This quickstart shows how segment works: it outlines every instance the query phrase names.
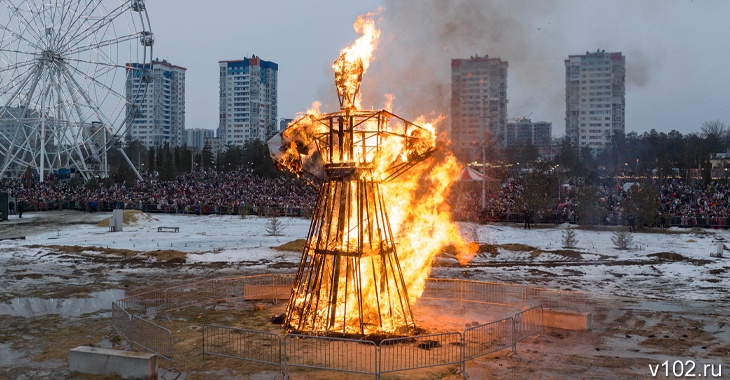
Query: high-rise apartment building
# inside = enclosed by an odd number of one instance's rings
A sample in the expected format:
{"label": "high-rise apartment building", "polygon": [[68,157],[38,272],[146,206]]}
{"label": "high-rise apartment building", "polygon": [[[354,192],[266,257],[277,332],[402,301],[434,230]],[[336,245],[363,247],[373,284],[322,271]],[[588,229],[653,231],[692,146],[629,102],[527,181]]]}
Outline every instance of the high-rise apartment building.
{"label": "high-rise apartment building", "polygon": [[287,118],[281,118],[279,122],[279,131],[281,131],[285,130],[288,126],[288,124],[292,122],[295,119]]}
{"label": "high-rise apartment building", "polygon": [[550,146],[551,138],[552,123],[541,121],[533,122],[527,118],[521,118],[508,121],[505,136],[505,146],[530,145],[537,147],[541,147]]}
{"label": "high-rise apartment building", "polygon": [[[146,147],[158,147],[166,143],[172,146],[181,146],[185,141],[185,81],[186,69],[182,67],[173,65],[164,60],[154,60],[150,65],[131,63],[130,66],[136,68],[142,68],[142,70],[127,70],[126,93],[132,104],[127,106],[128,119],[127,132],[128,138],[141,141]],[[146,94],[138,100],[134,94]],[[146,86],[146,91],[139,89]]]}
{"label": "high-rise apartment building", "polygon": [[192,129],[188,129],[185,131],[186,137],[186,145],[190,148],[196,150],[202,150],[205,145],[206,139],[210,139],[214,137],[214,131],[210,129],[196,128]]}
{"label": "high-rise apartment building", "polygon": [[452,75],[451,80],[452,87],[451,110],[451,132],[452,146],[456,156],[464,162],[481,161],[483,146],[504,146],[507,122],[507,73],[508,63],[498,58],[494,58],[474,56],[468,59],[452,59],[451,64]]}
{"label": "high-rise apartment building", "polygon": [[245,141],[255,139],[266,141],[275,134],[278,128],[278,103],[277,90],[278,64],[263,60],[254,55],[250,58],[232,61],[220,61],[220,90],[219,125],[217,137],[224,146],[229,144],[242,145]]}
{"label": "high-rise apartment building", "polygon": [[604,148],[615,132],[625,132],[625,56],[620,52],[606,52],[601,50],[592,53],[588,52],[584,55],[571,55],[565,60],[566,78],[566,136],[581,146],[588,146],[595,152]]}

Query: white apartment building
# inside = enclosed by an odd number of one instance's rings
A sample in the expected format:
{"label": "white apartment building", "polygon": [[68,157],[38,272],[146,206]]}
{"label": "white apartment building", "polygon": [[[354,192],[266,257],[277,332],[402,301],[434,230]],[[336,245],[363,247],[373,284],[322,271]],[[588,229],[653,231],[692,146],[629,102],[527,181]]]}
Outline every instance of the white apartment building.
{"label": "white apartment building", "polygon": [[190,148],[196,150],[202,150],[205,145],[205,141],[214,137],[214,131],[210,129],[195,128],[193,129],[188,129],[185,131],[186,137],[186,145]]}
{"label": "white apartment building", "polygon": [[588,52],[584,55],[571,55],[565,60],[566,76],[566,136],[581,146],[588,146],[595,152],[604,148],[611,141],[611,137],[616,131],[625,132],[625,56],[620,52],[606,52],[601,50],[592,53]]}
{"label": "white apartment building", "polygon": [[508,121],[506,130],[505,141],[505,146],[509,147],[528,144],[537,147],[545,147],[550,145],[551,139],[552,123],[543,121],[538,121],[534,122],[527,118],[520,118]]}
{"label": "white apartment building", "polygon": [[[141,141],[146,147],[158,147],[166,143],[172,146],[181,146],[185,141],[185,81],[186,69],[169,63],[165,60],[154,60],[149,67],[142,68],[142,64],[132,63],[127,65],[143,70],[127,70],[126,96],[133,103],[127,106],[127,136],[133,139]],[[137,99],[135,94],[144,94],[144,96]],[[141,90],[146,85],[146,92]]]}
{"label": "white apartment building", "polygon": [[451,106],[451,131],[452,147],[456,156],[464,162],[481,161],[483,148],[490,145],[504,146],[505,142],[507,122],[507,75],[508,63],[498,58],[490,58],[486,55],[482,57],[474,56],[468,59],[451,59],[451,85],[452,89]]}
{"label": "white apartment building", "polygon": [[219,124],[217,136],[223,146],[230,144],[242,146],[245,141],[255,139],[262,141],[266,141],[275,134],[278,128],[278,104],[277,87],[278,67],[276,63],[263,60],[254,55],[243,60],[225,61],[220,61],[220,89]]}

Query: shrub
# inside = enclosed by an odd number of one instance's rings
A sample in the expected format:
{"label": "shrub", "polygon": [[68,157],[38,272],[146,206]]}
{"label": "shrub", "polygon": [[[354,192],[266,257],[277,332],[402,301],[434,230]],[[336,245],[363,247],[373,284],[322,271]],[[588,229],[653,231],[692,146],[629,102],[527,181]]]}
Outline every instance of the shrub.
{"label": "shrub", "polygon": [[272,217],[267,220],[265,227],[268,236],[282,236],[283,224],[281,221],[278,217]]}
{"label": "shrub", "polygon": [[625,250],[629,248],[633,241],[633,234],[626,231],[616,231],[611,239],[617,249]]}
{"label": "shrub", "polygon": [[569,228],[568,228],[563,231],[562,238],[563,247],[566,248],[574,248],[577,244],[578,242],[575,231]]}

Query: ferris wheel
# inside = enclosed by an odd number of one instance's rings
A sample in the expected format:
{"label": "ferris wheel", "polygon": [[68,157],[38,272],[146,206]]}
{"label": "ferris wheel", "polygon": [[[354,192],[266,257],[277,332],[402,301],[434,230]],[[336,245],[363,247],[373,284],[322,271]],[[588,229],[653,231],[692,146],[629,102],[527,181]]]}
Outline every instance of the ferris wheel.
{"label": "ferris wheel", "polygon": [[118,147],[139,178],[139,174],[121,149],[122,138],[133,119],[139,116],[148,85],[152,80],[151,58],[154,41],[144,0],[0,0],[0,178],[14,178],[30,174],[43,181],[45,176],[57,170],[79,174],[86,179],[96,176],[108,177],[107,151]]}

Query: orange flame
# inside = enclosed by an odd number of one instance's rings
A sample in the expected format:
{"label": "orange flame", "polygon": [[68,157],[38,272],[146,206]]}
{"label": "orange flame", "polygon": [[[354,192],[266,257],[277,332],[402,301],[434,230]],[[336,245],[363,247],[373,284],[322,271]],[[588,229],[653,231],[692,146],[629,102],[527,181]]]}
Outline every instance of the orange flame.
{"label": "orange flame", "polygon": [[335,73],[335,80],[342,109],[361,108],[361,97],[359,90],[363,75],[367,70],[377,47],[380,35],[380,31],[375,25],[373,18],[374,14],[370,13],[363,16],[359,16],[354,25],[354,29],[361,35],[354,44],[342,50],[339,58],[334,62],[332,67]]}
{"label": "orange flame", "polygon": [[[408,302],[415,303],[422,294],[434,260],[448,244],[456,246],[458,262],[465,264],[476,254],[476,247],[463,239],[456,223],[451,220],[452,213],[447,201],[451,187],[458,179],[461,166],[453,155],[441,149],[437,153],[395,177],[392,181],[380,184],[387,213],[408,295]],[[414,128],[411,124],[391,114],[386,121],[373,118],[353,127],[352,136],[363,136],[358,142],[349,141],[352,150],[335,152],[334,143],[320,144],[331,151],[321,152],[317,164],[345,162],[372,165],[372,171],[364,175],[378,184],[383,181],[394,164],[420,161],[434,150],[436,143],[436,126],[445,119],[441,115],[430,121],[424,116],[419,117],[414,124],[423,128]],[[394,332],[399,326],[401,309],[385,306],[388,310],[377,309],[384,303],[379,304],[374,289],[395,288],[394,279],[383,279],[376,274],[377,267],[364,260],[360,265],[360,288],[370,290],[361,294],[361,300],[355,292],[335,292],[337,300],[323,300],[309,312],[320,313],[336,304],[333,314],[337,318],[317,318],[321,326],[311,326],[314,331],[334,330],[347,332],[354,331],[359,318],[354,308],[344,310],[343,305],[363,305],[365,314],[391,318],[382,321],[378,332]],[[362,35],[353,45],[343,50],[333,66],[341,109],[340,119],[356,115],[361,103],[359,89],[362,76],[373,58],[380,34],[373,19],[373,13],[358,17],[354,29]],[[281,154],[277,159],[277,165],[298,174],[303,171],[311,173],[306,167],[316,149],[317,135],[327,134],[330,127],[319,121],[319,103],[315,103],[309,111],[282,134]],[[339,241],[336,246],[327,246],[327,250],[348,252],[360,246],[364,257],[378,258],[383,253],[370,250],[366,235],[350,239],[346,238]],[[353,231],[360,221],[353,214],[331,215],[331,223],[343,226],[342,231]],[[346,284],[343,276],[334,283],[325,283],[325,294],[329,294],[329,288],[348,289],[356,284]],[[365,197],[345,198],[350,210],[356,210]],[[366,141],[377,141],[378,150],[368,149]],[[392,107],[393,97],[386,94],[386,107]],[[390,133],[370,132],[379,130],[384,126]],[[377,250],[392,249],[381,244]],[[349,188],[349,193],[356,194],[355,188]],[[353,182],[346,186],[359,186]],[[307,252],[314,254],[311,246]],[[348,266],[343,271],[353,271]],[[379,226],[367,226],[372,230]]]}
{"label": "orange flame", "polygon": [[[382,188],[389,203],[387,209],[391,226],[394,232],[401,268],[404,275],[411,303],[415,303],[422,294],[434,260],[447,245],[454,245],[457,252],[457,259],[463,265],[469,262],[475,255],[478,247],[473,243],[466,242],[460,233],[459,226],[451,219],[452,215],[451,208],[447,201],[452,187],[458,179],[462,166],[451,153],[442,149],[432,157],[414,167],[393,181],[383,184]],[[425,123],[425,117],[421,116],[416,120],[420,125],[432,129],[445,118],[441,115],[435,120]]]}

